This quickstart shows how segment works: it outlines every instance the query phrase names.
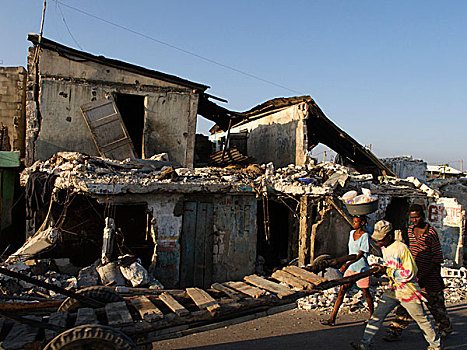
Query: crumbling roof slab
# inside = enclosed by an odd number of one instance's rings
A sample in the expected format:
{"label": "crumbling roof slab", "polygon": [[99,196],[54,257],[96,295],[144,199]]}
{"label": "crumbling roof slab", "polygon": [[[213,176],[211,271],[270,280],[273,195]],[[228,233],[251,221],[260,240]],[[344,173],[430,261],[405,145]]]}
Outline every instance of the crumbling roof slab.
{"label": "crumbling roof slab", "polygon": [[176,84],[201,91],[205,91],[209,86],[194,82],[172,75],[149,69],[122,61],[108,58],[101,56],[96,56],[86,52],[77,50],[58,43],[43,37],[39,40],[39,36],[36,34],[28,34],[28,40],[32,42],[35,46],[39,45],[41,48],[51,50],[56,52],[60,55],[72,59],[77,59],[90,61],[130,72]]}

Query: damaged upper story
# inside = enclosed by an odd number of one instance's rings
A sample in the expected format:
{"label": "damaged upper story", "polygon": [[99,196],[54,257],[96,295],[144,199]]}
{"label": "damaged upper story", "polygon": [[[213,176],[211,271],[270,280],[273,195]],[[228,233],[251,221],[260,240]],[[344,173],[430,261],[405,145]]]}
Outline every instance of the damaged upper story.
{"label": "damaged upper story", "polygon": [[230,146],[234,146],[246,155],[254,158],[260,163],[272,162],[278,167],[286,166],[292,164],[303,166],[309,161],[310,151],[319,144],[324,144],[339,154],[342,164],[355,169],[361,173],[371,173],[376,177],[382,175],[394,175],[391,169],[384,164],[369,150],[364,147],[325,116],[321,109],[310,96],[302,96],[287,98],[277,98],[259,105],[246,112],[233,112],[217,105],[205,98],[200,99],[200,114],[212,120],[216,121],[217,125],[210,139],[221,144],[228,136]]}
{"label": "damaged upper story", "polygon": [[31,165],[37,160],[45,160],[57,152],[64,151],[75,151],[91,155],[99,155],[114,159],[137,158],[149,158],[155,154],[167,152],[172,160],[183,166],[193,166],[198,98],[209,87],[174,76],[116,60],[94,55],[73,49],[30,33],[28,39],[35,45],[29,49],[27,89],[26,114],[27,123],[26,144],[27,165]]}

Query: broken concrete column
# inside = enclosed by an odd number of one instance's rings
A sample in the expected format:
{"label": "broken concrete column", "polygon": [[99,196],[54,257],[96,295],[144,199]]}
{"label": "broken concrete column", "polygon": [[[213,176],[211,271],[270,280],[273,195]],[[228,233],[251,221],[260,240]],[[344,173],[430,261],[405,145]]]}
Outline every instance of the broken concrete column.
{"label": "broken concrete column", "polygon": [[115,220],[109,217],[105,217],[105,226],[103,234],[103,241],[102,248],[101,261],[102,265],[105,265],[111,261],[111,255],[112,255],[115,238]]}

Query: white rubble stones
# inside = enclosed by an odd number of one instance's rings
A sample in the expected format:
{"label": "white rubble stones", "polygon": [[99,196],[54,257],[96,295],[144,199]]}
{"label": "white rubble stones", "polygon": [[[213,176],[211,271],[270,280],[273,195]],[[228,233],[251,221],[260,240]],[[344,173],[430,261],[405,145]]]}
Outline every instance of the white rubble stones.
{"label": "white rubble stones", "polygon": [[[456,303],[467,299],[467,269],[463,267],[459,269],[455,269],[443,267],[442,273],[446,287],[444,293],[446,303]],[[316,293],[297,300],[297,305],[299,309],[306,310],[313,310],[321,314],[328,314],[332,312],[339,288],[336,287],[319,293]],[[365,299],[361,290],[355,286],[349,290],[344,298],[343,303],[339,312],[347,313],[364,312],[368,311]],[[375,308],[383,293],[385,286],[380,285],[376,286],[370,285],[370,291],[374,298]],[[370,264],[382,262],[382,258],[370,254],[368,260]],[[338,274],[334,273],[334,275],[328,274],[328,279],[333,279],[338,278]]]}
{"label": "white rubble stones", "polygon": [[[55,189],[66,189],[81,193],[107,194],[130,193],[145,193],[155,189],[170,188],[180,191],[180,186],[192,185],[192,191],[213,191],[217,189],[223,189],[227,191],[251,191],[270,188],[280,192],[294,195],[309,194],[318,196],[332,193],[333,188],[338,185],[343,186],[350,174],[350,170],[344,166],[328,163],[305,167],[297,166],[292,164],[283,168],[276,169],[272,163],[260,166],[252,164],[247,167],[233,166],[222,168],[212,167],[196,168],[192,169],[179,167],[168,161],[167,154],[156,155],[148,159],[128,159],[121,161],[89,156],[73,152],[59,152],[46,161],[38,161],[21,173],[21,184],[25,185],[30,174],[37,172],[57,175],[55,182]],[[336,180],[332,182],[332,186],[322,184],[335,173],[340,173]],[[174,168],[174,176],[166,177],[162,172],[170,167]],[[174,187],[168,184],[173,184],[179,187]]]}

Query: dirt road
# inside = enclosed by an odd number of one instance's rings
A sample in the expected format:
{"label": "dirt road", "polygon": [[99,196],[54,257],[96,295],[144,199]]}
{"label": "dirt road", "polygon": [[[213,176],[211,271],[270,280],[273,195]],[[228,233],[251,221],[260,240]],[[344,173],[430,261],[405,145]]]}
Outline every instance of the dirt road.
{"label": "dirt road", "polygon": [[[322,350],[351,349],[348,342],[357,340],[361,337],[364,327],[362,321],[368,316],[364,314],[343,315],[338,318],[336,327],[324,327],[318,321],[326,316],[312,311],[304,311],[293,309],[264,317],[207,331],[192,334],[178,338],[160,341],[154,344],[154,349],[160,350],[171,349],[217,349],[221,350],[242,349],[248,350],[297,349],[317,349]],[[452,319],[455,331],[445,342],[446,350],[467,349],[467,302],[448,306],[449,313]],[[384,329],[376,336],[375,350],[387,350],[394,349],[401,350],[408,349],[412,350],[425,349],[427,346],[418,327],[412,322],[409,328],[404,334],[402,340],[398,342],[388,343],[381,339],[384,334]],[[390,314],[385,324],[392,318]]]}

